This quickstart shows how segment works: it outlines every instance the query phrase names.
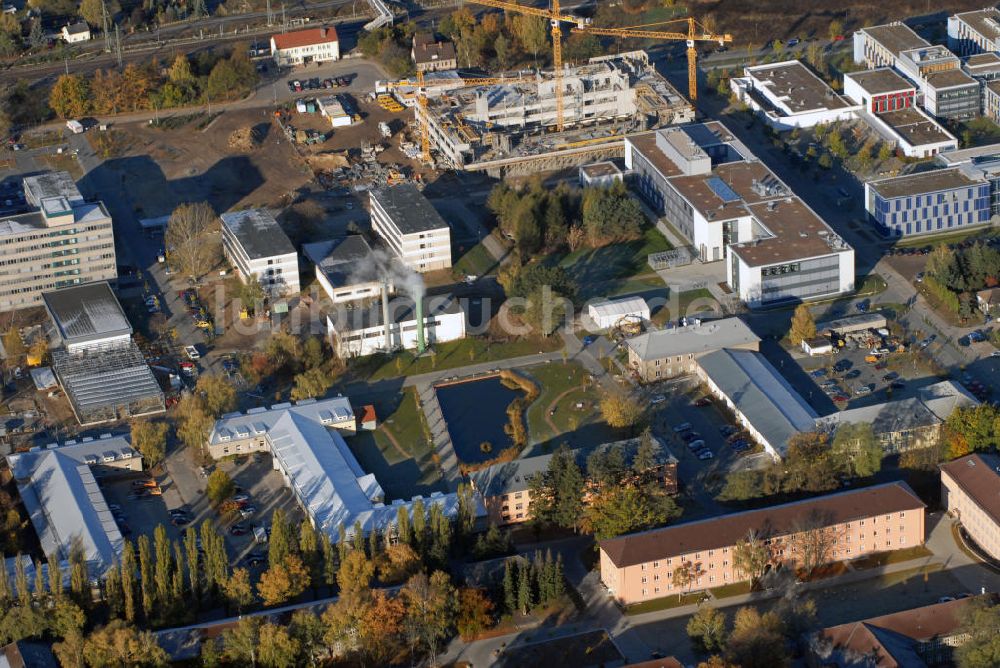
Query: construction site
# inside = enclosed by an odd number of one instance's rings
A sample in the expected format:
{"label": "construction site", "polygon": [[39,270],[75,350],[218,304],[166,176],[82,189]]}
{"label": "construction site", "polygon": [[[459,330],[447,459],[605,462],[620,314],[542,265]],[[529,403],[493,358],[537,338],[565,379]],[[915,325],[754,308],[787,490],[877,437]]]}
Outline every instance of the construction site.
{"label": "construction site", "polygon": [[425,102],[414,106],[418,121],[426,130],[429,148],[436,152],[437,166],[473,171],[484,171],[493,176],[516,175],[575,166],[601,158],[622,156],[624,136],[695,120],[694,107],[652,65],[645,51],[637,51],[593,58],[582,66],[494,79],[498,83],[442,88],[427,86]]}

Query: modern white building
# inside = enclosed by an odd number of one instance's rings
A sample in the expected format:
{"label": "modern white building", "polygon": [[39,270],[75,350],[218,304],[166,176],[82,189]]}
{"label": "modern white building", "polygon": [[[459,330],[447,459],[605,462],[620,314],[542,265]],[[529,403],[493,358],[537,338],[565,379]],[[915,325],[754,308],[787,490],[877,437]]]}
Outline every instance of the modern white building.
{"label": "modern white building", "polygon": [[893,144],[907,157],[918,158],[926,158],[935,156],[943,152],[958,149],[958,139],[926,114],[916,107],[881,113],[865,115],[865,119],[869,124],[884,140]]}
{"label": "modern white building", "polygon": [[[375,298],[379,296],[382,286],[382,280],[377,274],[373,251],[362,235],[351,235],[343,238],[304,244],[302,253],[314,264],[318,283],[333,303],[338,304]],[[393,286],[389,284],[389,293],[393,292]]]}
{"label": "modern white building", "polygon": [[896,68],[910,80],[916,82],[920,90],[924,109],[934,117],[958,120],[969,120],[979,115],[980,107],[980,94],[979,83],[963,70],[960,59],[944,46],[936,45],[903,51],[896,60]]}
{"label": "modern white building", "polygon": [[61,36],[64,42],[71,44],[85,42],[91,40],[91,33],[88,24],[84,21],[79,21],[75,23],[64,25],[61,30]]}
{"label": "modern white building", "polygon": [[583,165],[579,167],[579,180],[581,187],[608,187],[619,181],[622,181],[624,177],[623,173],[613,161],[607,160]]}
{"label": "modern white building", "polygon": [[859,104],[864,112],[874,114],[914,107],[916,96],[916,86],[904,78],[892,68],[883,67],[859,72],[845,73],[843,90],[846,97]]}
{"label": "modern white building", "polygon": [[744,76],[730,79],[730,85],[737,98],[759,114],[769,126],[778,131],[812,127],[818,124],[852,120],[858,107],[851,104],[833,90],[807,67],[798,60],[787,61],[744,68]]}
{"label": "modern white building", "polygon": [[720,122],[714,121],[625,138],[625,164],[633,173],[637,189],[647,202],[693,245],[701,262],[726,261],[728,283],[741,300],[754,308],[774,303],[837,295],[854,290],[854,251]]}
{"label": "modern white building", "polygon": [[164,395],[141,351],[132,339],[132,327],[108,283],[99,282],[43,293],[42,297],[54,328],[51,351],[53,369],[79,422],[85,425],[165,412]]}
{"label": "modern white building", "polygon": [[955,167],[920,172],[865,182],[865,207],[871,221],[883,235],[895,237],[906,237],[931,234],[946,234],[976,226],[991,224],[991,180],[1000,179],[1000,169],[989,179],[975,166],[964,165]]}
{"label": "modern white building", "polygon": [[[425,344],[429,345],[461,339],[466,336],[466,314],[457,299],[449,295],[424,296],[420,313],[416,313],[413,298],[400,296],[364,307],[350,308],[340,308],[327,314],[327,327],[333,348],[341,358],[354,357],[395,350],[419,348],[421,334]],[[418,320],[423,322],[422,333],[418,327]]]}
{"label": "modern white building", "polygon": [[630,320],[637,320],[641,322],[648,322],[650,318],[650,308],[644,299],[640,297],[630,297],[626,298],[605,300],[588,304],[588,315],[598,329],[610,329]]}
{"label": "modern white building", "polygon": [[981,53],[1000,51],[1000,11],[995,7],[987,7],[980,10],[959,13],[949,17],[947,25],[948,47],[957,54],[964,56]]}
{"label": "modern white building", "polygon": [[450,231],[448,223],[441,217],[423,194],[411,183],[370,190],[370,200],[372,227],[401,262],[413,270],[422,273],[452,267]]}
{"label": "modern white building", "polygon": [[738,421],[750,434],[775,460],[784,457],[789,439],[800,432],[814,431],[818,415],[778,372],[763,355],[756,351],[723,349],[702,356],[697,362],[697,374],[706,384],[713,395],[725,402]]}
{"label": "modern white building", "polygon": [[102,202],[86,202],[69,173],[61,171],[37,174],[23,179],[25,200],[32,211],[25,213],[0,217],[0,311],[14,310],[41,305],[44,291],[97,281],[114,280],[117,276],[116,258],[112,218]]}
{"label": "modern white building", "polygon": [[[131,445],[127,437],[105,434],[96,439],[91,438],[34,448],[28,452],[9,455],[7,461],[26,511],[38,536],[42,554],[57,556],[64,576],[68,581],[70,553],[76,544],[83,548],[90,576],[99,579],[120,560],[124,542],[121,532],[98,484],[98,479],[121,472],[142,470],[141,456]],[[13,560],[7,559],[8,570],[12,570]]]}
{"label": "modern white building", "polygon": [[263,209],[248,209],[221,214],[223,248],[227,259],[244,283],[254,275],[271,298],[299,293],[300,288],[298,256],[290,241],[270,211]]}
{"label": "modern white building", "polygon": [[[458,495],[435,492],[425,499],[419,496],[406,499],[389,500],[374,474],[365,473],[346,443],[338,425],[349,420],[353,425],[354,415],[348,400],[342,397],[280,404],[225,416],[216,422],[208,439],[209,450],[217,457],[243,452],[270,451],[274,469],[279,471],[316,530],[329,540],[338,542],[342,526],[347,536],[352,536],[357,525],[364,534],[383,533],[395,526],[401,509],[412,516],[416,501],[421,500],[426,511],[433,505],[439,505],[446,517],[454,517],[458,511]],[[477,516],[486,513],[478,503]]]}
{"label": "modern white building", "polygon": [[336,29],[332,26],[324,26],[317,28],[312,28],[273,35],[270,40],[271,46],[271,55],[278,66],[290,66],[306,64],[317,62],[336,61],[340,58],[339,43]]}

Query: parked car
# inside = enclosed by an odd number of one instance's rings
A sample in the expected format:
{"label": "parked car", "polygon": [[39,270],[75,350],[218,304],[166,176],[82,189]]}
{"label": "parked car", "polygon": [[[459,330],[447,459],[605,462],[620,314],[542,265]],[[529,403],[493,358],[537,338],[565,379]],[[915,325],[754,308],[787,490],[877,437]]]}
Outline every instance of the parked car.
{"label": "parked car", "polygon": [[701,435],[697,432],[691,431],[684,434],[682,438],[685,442],[689,442],[695,441],[701,439]]}
{"label": "parked car", "polygon": [[655,405],[656,404],[663,403],[666,399],[664,395],[660,394],[654,394],[650,399],[650,403]]}
{"label": "parked car", "polygon": [[723,437],[727,437],[736,433],[740,430],[733,425],[726,424],[719,427],[719,432]]}
{"label": "parked car", "polygon": [[843,394],[839,394],[832,397],[833,401],[838,402],[845,402],[849,401],[849,397]]}
{"label": "parked car", "polygon": [[245,519],[251,517],[256,513],[257,509],[251,505],[240,508],[240,515]]}
{"label": "parked car", "polygon": [[862,385],[855,388],[854,393],[857,395],[862,396],[872,393],[872,388],[868,385]]}
{"label": "parked car", "polygon": [[245,502],[249,501],[250,497],[246,493],[241,493],[233,496],[233,501],[238,503]]}
{"label": "parked car", "polygon": [[891,382],[897,379],[900,375],[896,372],[891,372],[886,374],[881,378],[885,382]]}
{"label": "parked car", "polygon": [[704,440],[699,439],[690,442],[689,447],[694,450],[700,449],[705,447],[705,443]]}
{"label": "parked car", "polygon": [[857,369],[853,369],[844,375],[844,379],[848,380],[860,377],[861,371]]}
{"label": "parked car", "polygon": [[176,527],[180,527],[189,524],[190,520],[184,516],[171,516],[171,524]]}
{"label": "parked car", "polygon": [[827,372],[825,368],[820,368],[812,371],[810,374],[813,378],[818,378],[826,376]]}
{"label": "parked car", "polygon": [[195,360],[200,359],[201,355],[196,346],[192,345],[184,346],[184,351],[187,356],[190,360]]}
{"label": "parked car", "polygon": [[673,427],[673,431],[676,433],[681,433],[688,430],[692,428],[691,424],[687,422],[680,424]]}
{"label": "parked car", "polygon": [[699,460],[706,460],[714,458],[714,453],[710,450],[705,449],[698,453],[697,456]]}

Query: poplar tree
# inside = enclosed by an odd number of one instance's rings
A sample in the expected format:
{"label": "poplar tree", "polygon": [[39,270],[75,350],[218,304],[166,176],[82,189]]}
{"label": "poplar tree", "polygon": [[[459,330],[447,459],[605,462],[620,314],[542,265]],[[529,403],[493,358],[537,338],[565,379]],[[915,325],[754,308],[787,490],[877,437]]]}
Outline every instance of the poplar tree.
{"label": "poplar tree", "polygon": [[133,623],[136,617],[135,594],[135,578],[136,574],[135,557],[134,549],[130,541],[125,540],[122,554],[121,571],[122,593],[123,609],[126,621]]}
{"label": "poplar tree", "polygon": [[178,606],[182,606],[185,592],[184,576],[184,549],[181,542],[173,542],[174,556],[174,569],[172,573],[172,603]]}
{"label": "poplar tree", "polygon": [[426,512],[422,499],[418,499],[412,503],[412,542],[417,552],[423,554],[423,550],[425,542],[427,521]]}
{"label": "poplar tree", "polygon": [[398,542],[409,545],[412,543],[412,535],[410,518],[409,513],[405,506],[400,506],[397,513],[397,519],[396,526]]}
{"label": "poplar tree", "polygon": [[188,577],[192,601],[197,609],[199,601],[200,591],[200,568],[199,561],[200,557],[197,544],[197,534],[193,529],[186,532],[184,538],[184,545],[187,559]]}
{"label": "poplar tree", "polygon": [[337,563],[335,556],[336,554],[331,540],[324,535],[322,539],[323,573],[323,582],[328,587],[332,587],[336,581]]}
{"label": "poplar tree", "polygon": [[35,574],[34,583],[34,590],[36,598],[40,599],[44,597],[46,593],[46,583],[41,561],[37,560],[34,563]]}
{"label": "poplar tree", "polygon": [[122,584],[120,566],[116,561],[113,566],[107,573],[104,580],[104,595],[108,605],[112,617],[120,617],[122,613]]}
{"label": "poplar tree", "polygon": [[155,596],[152,559],[151,548],[149,538],[145,535],[141,535],[137,540],[139,561],[140,584],[143,612],[148,620],[155,604]]}
{"label": "poplar tree", "polygon": [[154,529],[154,545],[155,559],[154,576],[157,602],[165,609],[169,606],[172,567],[171,558],[171,545],[165,527],[161,524]]}
{"label": "poplar tree", "polygon": [[48,556],[48,573],[49,589],[57,601],[61,600],[63,595],[64,589],[63,577],[61,564],[57,553],[54,552]]}

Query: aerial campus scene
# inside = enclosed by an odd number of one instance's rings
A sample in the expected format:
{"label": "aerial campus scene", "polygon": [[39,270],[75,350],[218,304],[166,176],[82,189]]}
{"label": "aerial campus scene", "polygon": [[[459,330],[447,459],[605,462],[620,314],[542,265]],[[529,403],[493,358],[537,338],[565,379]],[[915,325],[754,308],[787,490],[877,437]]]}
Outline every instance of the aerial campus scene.
{"label": "aerial campus scene", "polygon": [[718,668],[1000,667],[1000,9],[977,1],[589,0],[7,0],[0,11],[0,623],[0,668],[423,666]]}

